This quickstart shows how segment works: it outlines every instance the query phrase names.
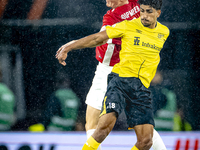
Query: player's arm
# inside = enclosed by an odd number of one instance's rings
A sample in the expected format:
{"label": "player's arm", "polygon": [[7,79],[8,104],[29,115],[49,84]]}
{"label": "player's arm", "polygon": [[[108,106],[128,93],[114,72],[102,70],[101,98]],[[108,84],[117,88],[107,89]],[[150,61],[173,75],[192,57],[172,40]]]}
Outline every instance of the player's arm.
{"label": "player's arm", "polygon": [[67,54],[69,51],[85,48],[90,48],[95,47],[106,43],[104,42],[107,41],[109,39],[107,34],[105,29],[105,31],[99,32],[98,33],[87,36],[78,40],[76,40],[70,43],[70,42],[64,45],[58,50],[56,54],[56,58],[58,59],[59,63],[65,66],[66,64],[65,59],[67,58]]}

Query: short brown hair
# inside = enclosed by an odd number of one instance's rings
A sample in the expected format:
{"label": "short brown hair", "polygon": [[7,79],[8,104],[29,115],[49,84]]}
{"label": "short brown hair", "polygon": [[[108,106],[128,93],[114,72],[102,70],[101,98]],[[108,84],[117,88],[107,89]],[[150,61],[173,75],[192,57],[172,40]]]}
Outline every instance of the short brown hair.
{"label": "short brown hair", "polygon": [[149,5],[155,9],[158,10],[160,10],[162,5],[162,0],[138,0],[138,3],[141,5]]}

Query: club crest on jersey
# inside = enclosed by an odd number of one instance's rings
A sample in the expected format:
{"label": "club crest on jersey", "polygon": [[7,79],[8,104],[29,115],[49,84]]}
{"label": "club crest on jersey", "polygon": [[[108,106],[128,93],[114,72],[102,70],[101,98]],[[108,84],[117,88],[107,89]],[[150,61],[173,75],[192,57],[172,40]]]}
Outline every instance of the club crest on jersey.
{"label": "club crest on jersey", "polygon": [[164,37],[164,34],[158,33],[158,38],[160,39]]}

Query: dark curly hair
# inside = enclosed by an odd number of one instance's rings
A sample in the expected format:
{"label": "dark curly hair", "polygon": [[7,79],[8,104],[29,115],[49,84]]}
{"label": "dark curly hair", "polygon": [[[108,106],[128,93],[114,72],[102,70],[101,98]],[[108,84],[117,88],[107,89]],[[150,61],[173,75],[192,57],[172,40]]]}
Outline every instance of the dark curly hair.
{"label": "dark curly hair", "polygon": [[153,7],[154,9],[159,10],[161,9],[162,4],[162,0],[138,0],[138,3],[141,5],[149,5]]}

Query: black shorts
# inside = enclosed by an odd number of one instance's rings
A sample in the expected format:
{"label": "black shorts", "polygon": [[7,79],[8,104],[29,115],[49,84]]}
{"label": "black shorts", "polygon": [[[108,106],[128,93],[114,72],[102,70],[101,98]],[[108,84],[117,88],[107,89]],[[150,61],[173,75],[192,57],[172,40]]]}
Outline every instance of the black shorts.
{"label": "black shorts", "polygon": [[103,104],[102,106],[101,115],[112,112],[116,112],[117,116],[124,110],[127,118],[127,124],[128,124],[130,128],[132,128],[137,125],[146,124],[151,124],[154,126],[153,112],[152,107],[150,95],[150,91],[141,83],[140,79],[133,77],[119,77],[118,74],[112,73],[111,72],[108,76],[108,82],[107,91],[104,98]]}

